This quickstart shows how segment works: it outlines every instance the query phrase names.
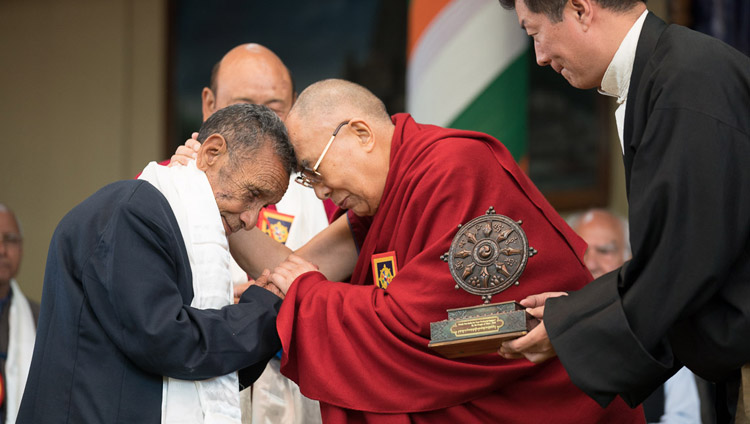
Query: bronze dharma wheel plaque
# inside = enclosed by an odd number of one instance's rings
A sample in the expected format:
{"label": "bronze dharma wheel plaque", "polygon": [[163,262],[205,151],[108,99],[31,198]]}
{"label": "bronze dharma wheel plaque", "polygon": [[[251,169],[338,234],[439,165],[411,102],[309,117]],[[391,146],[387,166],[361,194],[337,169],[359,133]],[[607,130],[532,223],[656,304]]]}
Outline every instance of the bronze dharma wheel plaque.
{"label": "bronze dharma wheel plaque", "polygon": [[454,237],[449,250],[440,257],[448,264],[449,270],[456,284],[455,289],[461,288],[470,293],[481,296],[483,305],[448,310],[448,320],[431,323],[431,340],[429,347],[450,358],[496,352],[503,341],[522,336],[538,324],[538,320],[527,313],[521,305],[513,301],[490,304],[492,296],[518,284],[528,261],[537,251],[529,245],[528,238],[521,227],[522,221],[516,221],[506,216],[497,214],[492,206],[484,215],[475,218],[463,225],[459,225],[459,230]]}
{"label": "bronze dharma wheel plaque", "polygon": [[521,228],[521,221],[517,222],[506,216],[496,214],[493,207],[490,207],[486,214],[475,218],[464,225],[459,225],[459,230],[454,238],[449,251],[440,258],[448,263],[450,272],[457,284],[456,288],[462,288],[472,294],[480,295],[485,303],[489,303],[491,297],[515,284],[519,284],[519,278],[524,270],[528,259],[536,253],[535,249],[529,246],[528,238]]}

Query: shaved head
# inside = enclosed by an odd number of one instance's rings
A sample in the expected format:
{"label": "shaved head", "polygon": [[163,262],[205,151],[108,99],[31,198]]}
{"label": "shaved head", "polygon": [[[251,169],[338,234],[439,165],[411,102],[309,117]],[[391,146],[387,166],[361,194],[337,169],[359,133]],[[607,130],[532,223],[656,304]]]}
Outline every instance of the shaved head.
{"label": "shaved head", "polygon": [[340,208],[349,209],[359,216],[373,216],[377,210],[384,189],[390,163],[390,149],[395,127],[382,101],[364,87],[349,81],[330,79],[312,84],[301,93],[286,120],[289,136],[298,158],[298,168],[316,180],[313,187],[320,199],[330,198]]}
{"label": "shaved head", "polygon": [[230,105],[242,103],[258,104],[267,106],[283,120],[294,102],[295,92],[290,72],[278,56],[266,47],[253,43],[240,45],[230,50],[214,68],[211,77],[210,87],[204,88],[202,94],[204,122],[212,114],[218,110]]}
{"label": "shaved head", "polygon": [[308,121],[312,119],[316,120],[322,116],[341,116],[343,120],[354,116],[358,116],[369,119],[374,123],[391,122],[383,102],[365,87],[348,81],[337,79],[328,79],[313,84],[306,88],[297,100],[291,113],[296,114],[298,119],[302,119]]}
{"label": "shaved head", "polygon": [[629,238],[628,224],[626,220],[606,210],[600,209],[593,209],[581,214],[570,217],[569,222],[574,231],[580,235],[588,245],[584,258],[584,263],[595,278],[618,268],[631,257]]}
{"label": "shaved head", "polygon": [[10,282],[18,273],[22,257],[22,237],[20,225],[13,211],[6,206],[0,203],[0,298],[5,298],[8,294]]}

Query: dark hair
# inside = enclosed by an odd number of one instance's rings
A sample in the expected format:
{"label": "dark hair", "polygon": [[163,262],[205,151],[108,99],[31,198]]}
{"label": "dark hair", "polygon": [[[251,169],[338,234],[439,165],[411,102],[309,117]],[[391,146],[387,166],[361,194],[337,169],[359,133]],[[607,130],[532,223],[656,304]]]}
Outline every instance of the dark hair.
{"label": "dark hair", "polygon": [[296,168],[296,157],[292,146],[289,140],[285,126],[277,115],[266,106],[251,104],[235,104],[219,110],[213,114],[204,122],[199,131],[198,139],[202,144],[210,135],[219,134],[225,138],[230,161],[233,165],[248,154],[266,146],[271,147],[289,174]]}
{"label": "dark hair", "polygon": [[[531,12],[544,14],[552,22],[558,22],[562,21],[563,11],[568,0],[521,0]],[[623,12],[629,10],[638,3],[646,3],[647,0],[594,0],[600,7],[616,12]],[[502,7],[509,10],[514,9],[517,0],[499,0]]]}

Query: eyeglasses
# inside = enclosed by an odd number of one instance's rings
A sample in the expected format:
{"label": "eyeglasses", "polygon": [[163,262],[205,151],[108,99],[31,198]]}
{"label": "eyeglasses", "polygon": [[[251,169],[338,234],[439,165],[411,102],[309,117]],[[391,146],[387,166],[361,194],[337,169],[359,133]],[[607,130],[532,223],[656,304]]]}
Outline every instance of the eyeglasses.
{"label": "eyeglasses", "polygon": [[0,242],[5,246],[16,246],[14,247],[20,246],[21,242],[22,242],[22,238],[20,234],[10,233],[2,233],[0,236]]}
{"label": "eyeglasses", "polygon": [[321,174],[317,170],[321,162],[325,156],[336,136],[342,127],[348,124],[351,121],[344,121],[339,124],[333,132],[321,155],[316,162],[312,169],[307,168],[305,167],[299,171],[294,181],[308,188],[312,188],[314,184],[317,184],[321,182]]}

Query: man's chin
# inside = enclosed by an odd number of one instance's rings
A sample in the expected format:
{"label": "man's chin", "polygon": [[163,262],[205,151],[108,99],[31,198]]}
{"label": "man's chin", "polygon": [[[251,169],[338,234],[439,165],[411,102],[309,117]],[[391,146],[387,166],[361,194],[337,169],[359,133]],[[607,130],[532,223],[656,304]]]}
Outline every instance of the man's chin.
{"label": "man's chin", "polygon": [[361,217],[370,216],[374,216],[377,211],[377,209],[374,210],[368,207],[359,207],[355,206],[349,209],[349,210],[356,215]]}
{"label": "man's chin", "polygon": [[593,82],[589,82],[575,78],[575,76],[564,70],[562,74],[565,79],[572,87],[579,89],[586,90],[594,88],[598,88],[600,84]]}
{"label": "man's chin", "polygon": [[228,236],[232,234],[233,232],[233,231],[226,221],[224,217],[223,216],[221,217],[223,226],[225,231],[225,235]]}

